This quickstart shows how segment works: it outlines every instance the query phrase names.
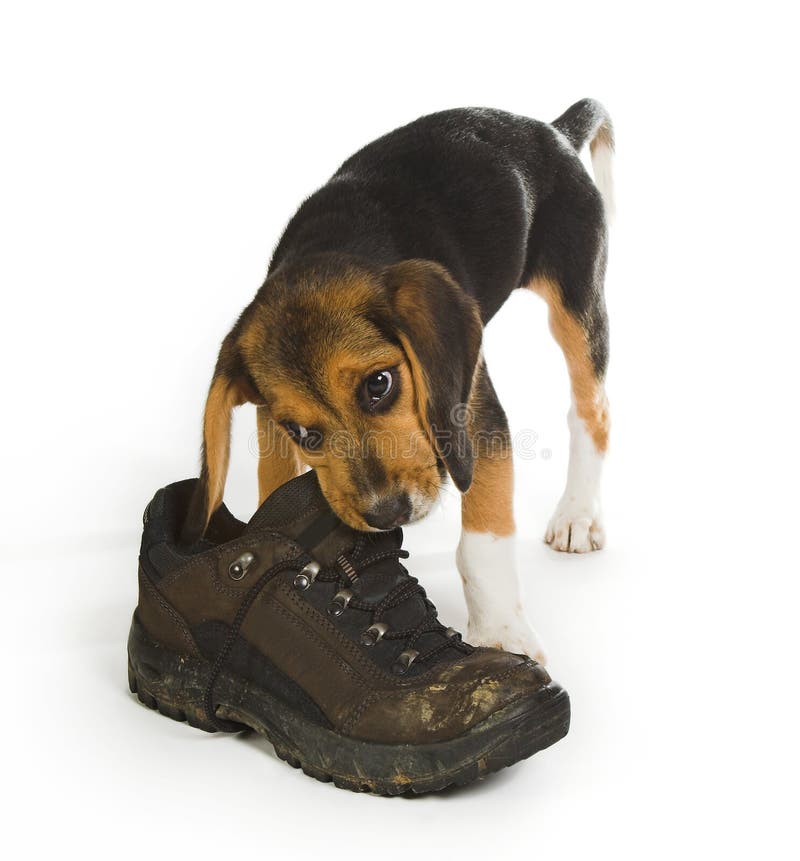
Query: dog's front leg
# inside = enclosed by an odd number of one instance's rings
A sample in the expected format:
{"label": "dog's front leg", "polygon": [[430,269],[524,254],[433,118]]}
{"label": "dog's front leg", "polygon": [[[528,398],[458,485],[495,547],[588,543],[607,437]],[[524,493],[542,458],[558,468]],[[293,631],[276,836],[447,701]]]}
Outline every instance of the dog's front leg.
{"label": "dog's front leg", "polygon": [[517,570],[513,508],[513,468],[510,436],[505,415],[486,376],[479,384],[474,424],[478,429],[473,435],[473,450],[475,461],[472,484],[462,498],[462,532],[456,558],[463,585],[469,617],[467,641],[475,645],[500,647],[507,651],[526,654],[544,664],[546,660],[540,640],[527,620],[521,601]]}

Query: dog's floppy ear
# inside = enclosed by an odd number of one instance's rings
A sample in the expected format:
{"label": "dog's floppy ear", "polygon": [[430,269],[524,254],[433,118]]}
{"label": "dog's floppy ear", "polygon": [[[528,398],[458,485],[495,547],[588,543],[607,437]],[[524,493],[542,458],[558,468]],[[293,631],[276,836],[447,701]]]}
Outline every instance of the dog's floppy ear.
{"label": "dog's floppy ear", "polygon": [[468,404],[482,337],[482,325],[477,303],[463,291],[444,267],[427,260],[408,260],[387,268],[383,274],[395,315],[395,327],[411,366],[417,397],[417,410],[430,431],[434,445],[459,491],[466,492],[472,480],[473,458],[468,426]]}
{"label": "dog's floppy ear", "polygon": [[235,407],[247,402],[261,404],[262,400],[247,372],[236,344],[237,329],[233,330],[223,341],[209,391],[204,413],[203,430],[202,461],[200,479],[195,489],[181,534],[181,542],[188,545],[196,542],[202,537],[212,515],[222,502],[229,461],[232,412]]}

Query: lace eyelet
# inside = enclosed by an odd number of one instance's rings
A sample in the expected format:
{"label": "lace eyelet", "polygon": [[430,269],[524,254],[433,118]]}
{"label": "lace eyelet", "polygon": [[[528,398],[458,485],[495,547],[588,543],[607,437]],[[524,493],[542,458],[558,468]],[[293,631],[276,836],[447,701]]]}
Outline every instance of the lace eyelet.
{"label": "lace eyelet", "polygon": [[377,622],[373,624],[361,634],[360,641],[364,646],[373,646],[384,636],[389,629],[389,626],[383,622]]}
{"label": "lace eyelet", "polygon": [[355,596],[351,589],[342,589],[333,598],[327,610],[328,614],[334,616],[340,616],[348,606],[350,601]]}
{"label": "lace eyelet", "polygon": [[315,579],[320,570],[320,564],[311,559],[300,572],[296,574],[293,580],[294,587],[301,591],[308,589]]}
{"label": "lace eyelet", "polygon": [[456,637],[461,637],[460,633],[453,627],[449,627],[444,631],[444,636],[449,639]]}
{"label": "lace eyelet", "polygon": [[246,552],[241,555],[229,565],[228,572],[231,579],[238,581],[244,578],[250,565],[255,561],[255,555],[250,552]]}
{"label": "lace eyelet", "polygon": [[419,654],[418,650],[411,649],[403,651],[398,657],[397,660],[392,667],[392,671],[397,675],[402,675],[407,671]]}

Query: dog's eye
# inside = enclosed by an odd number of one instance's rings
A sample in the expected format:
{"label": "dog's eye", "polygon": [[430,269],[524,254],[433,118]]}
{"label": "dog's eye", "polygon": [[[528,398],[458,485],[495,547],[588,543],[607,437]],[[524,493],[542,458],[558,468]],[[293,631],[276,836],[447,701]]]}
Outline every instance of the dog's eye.
{"label": "dog's eye", "polygon": [[322,434],[317,430],[313,429],[309,429],[295,422],[287,421],[283,425],[290,437],[302,447],[312,451],[317,449],[321,446],[322,440]]}
{"label": "dog's eye", "polygon": [[383,399],[392,390],[393,384],[393,373],[387,369],[376,373],[367,378],[364,384],[364,391],[368,402],[374,404]]}
{"label": "dog's eye", "polygon": [[396,400],[400,387],[401,380],[398,369],[394,368],[376,371],[363,380],[356,393],[359,404],[364,411],[373,414],[386,412]]}

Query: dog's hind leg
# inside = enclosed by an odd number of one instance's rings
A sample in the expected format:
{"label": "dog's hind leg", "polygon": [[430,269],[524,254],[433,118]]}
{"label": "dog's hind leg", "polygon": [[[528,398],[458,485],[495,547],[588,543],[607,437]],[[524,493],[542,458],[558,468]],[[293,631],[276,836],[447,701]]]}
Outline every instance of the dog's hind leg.
{"label": "dog's hind leg", "polygon": [[606,249],[605,223],[599,196],[594,189],[580,201],[578,218],[573,210],[568,217],[558,216],[540,238],[543,248],[538,258],[537,273],[527,285],[548,303],[550,328],[565,357],[571,386],[571,407],[569,411],[570,451],[566,488],[546,531],[545,540],[556,550],[579,553],[600,549],[605,540],[600,507],[600,488],[602,468],[609,437],[609,414],[604,382],[608,359],[608,323],[603,292]]}
{"label": "dog's hind leg", "polygon": [[[568,416],[570,435],[570,453],[566,489],[546,530],[545,541],[558,551],[584,552],[602,548],[605,538],[601,519],[600,500],[601,473],[609,435],[609,415],[604,383],[608,360],[608,322],[604,298],[604,284],[607,250],[607,223],[613,209],[611,166],[614,138],[610,117],[599,103],[586,99],[572,106],[552,124],[560,135],[562,161],[554,189],[536,210],[529,243],[528,272],[524,282],[548,303],[550,328],[565,357],[571,385],[571,406]],[[576,152],[589,141],[596,184],[589,177]],[[574,154],[567,152],[566,142],[576,149]]]}
{"label": "dog's hind leg", "polygon": [[511,440],[506,418],[482,361],[477,370],[470,403],[469,419],[474,465],[472,483],[462,498],[462,533],[457,552],[457,564],[462,580],[469,616],[467,639],[471,644],[499,647],[511,652],[527,654],[542,663],[546,661],[540,640],[526,619],[522,606],[517,571],[513,506],[513,470]]}
{"label": "dog's hind leg", "polygon": [[558,284],[547,279],[537,279],[532,286],[534,290],[545,298],[549,306],[550,328],[566,359],[571,385],[571,406],[567,416],[570,433],[570,450],[566,488],[546,530],[545,541],[557,550],[577,553],[600,549],[605,542],[600,503],[600,490],[602,467],[608,443],[609,427],[608,405],[603,384],[607,351],[603,347],[599,354],[591,347],[594,340],[606,341],[606,320],[604,308],[595,308],[595,313],[582,321],[565,307]]}

